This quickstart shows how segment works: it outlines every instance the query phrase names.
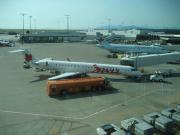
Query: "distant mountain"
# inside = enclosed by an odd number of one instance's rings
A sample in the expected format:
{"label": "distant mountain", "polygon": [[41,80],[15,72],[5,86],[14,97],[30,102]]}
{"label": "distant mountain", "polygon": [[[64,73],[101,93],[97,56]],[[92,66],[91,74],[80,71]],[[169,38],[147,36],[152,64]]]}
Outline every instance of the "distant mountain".
{"label": "distant mountain", "polygon": [[[157,32],[163,32],[169,34],[180,34],[180,29],[176,28],[169,28],[171,27],[167,28],[159,28],[147,27],[143,27],[132,25],[127,26],[121,25],[111,25],[110,28],[112,30],[128,30],[135,29],[148,31]],[[109,26],[101,26],[99,27],[94,28],[97,29],[101,29],[108,30],[109,28]]]}
{"label": "distant mountain", "polygon": [[[141,27],[133,25],[126,26],[122,25],[112,25],[111,24],[110,29],[117,30],[123,30],[136,29],[143,29]],[[108,30],[109,28],[109,26],[101,26],[99,27],[94,28],[97,29],[103,29]]]}

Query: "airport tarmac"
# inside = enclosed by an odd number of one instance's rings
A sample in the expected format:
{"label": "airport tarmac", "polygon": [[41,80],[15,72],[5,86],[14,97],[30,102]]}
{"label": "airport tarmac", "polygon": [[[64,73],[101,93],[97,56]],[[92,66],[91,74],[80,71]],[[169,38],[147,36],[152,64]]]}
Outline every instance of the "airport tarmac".
{"label": "airport tarmac", "polygon": [[[20,54],[11,54],[7,52],[23,46],[17,43],[17,47],[7,48],[9,47],[0,48],[0,64],[1,62],[0,72],[0,135],[59,135],[96,135],[96,128],[107,123],[113,123],[120,126],[120,121],[124,119],[136,116],[137,117],[142,118],[144,114],[155,111],[160,111],[164,108],[170,106],[174,106],[180,102],[180,75],[167,78],[165,83],[139,82],[134,82],[133,80],[127,79],[122,76],[102,75],[109,78],[115,90],[103,92],[94,92],[82,93],[60,97],[52,98],[48,97],[45,90],[46,80],[51,74],[47,72],[36,72],[32,69],[23,69],[23,56]],[[80,43],[48,43],[42,44],[43,43],[33,44],[24,44],[23,47],[29,48],[36,58],[49,58],[49,57],[60,60],[65,60],[69,58],[73,61],[95,62],[102,63],[109,63],[118,64],[118,59],[110,59],[105,56],[109,53],[107,51],[90,44]],[[165,68],[169,67],[175,69],[180,72],[180,65],[175,65],[164,64],[145,68],[146,73],[161,67]]]}

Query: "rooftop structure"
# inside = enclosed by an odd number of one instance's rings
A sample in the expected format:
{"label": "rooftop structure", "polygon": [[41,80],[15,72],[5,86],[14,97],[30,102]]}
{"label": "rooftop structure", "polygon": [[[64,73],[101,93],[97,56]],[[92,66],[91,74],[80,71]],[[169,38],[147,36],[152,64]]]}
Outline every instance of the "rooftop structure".
{"label": "rooftop structure", "polygon": [[63,42],[67,41],[72,42],[78,42],[82,40],[87,36],[85,35],[87,34],[78,32],[72,31],[68,33],[66,32],[41,32],[37,33],[27,34],[23,36],[22,34],[21,39],[22,40],[24,40],[24,42],[29,43],[40,43],[53,42],[57,43],[55,42]]}

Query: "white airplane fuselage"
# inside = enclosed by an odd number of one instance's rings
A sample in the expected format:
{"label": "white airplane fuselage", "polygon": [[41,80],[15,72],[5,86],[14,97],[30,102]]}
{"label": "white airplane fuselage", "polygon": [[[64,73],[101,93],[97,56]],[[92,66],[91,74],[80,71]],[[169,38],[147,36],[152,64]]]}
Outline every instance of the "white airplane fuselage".
{"label": "white airplane fuselage", "polygon": [[64,61],[54,60],[50,58],[47,58],[39,60],[34,59],[34,58],[30,52],[26,49],[27,50],[21,49],[17,49],[19,50],[10,51],[8,52],[13,53],[22,52],[24,55],[24,68],[28,68],[35,67],[36,69],[36,71],[41,71],[48,70],[57,72],[56,71],[60,72],[60,74],[56,76],[47,79],[52,80],[61,79],[77,75],[83,73],[94,73],[113,74],[122,74],[126,76],[140,77],[143,75],[140,71],[134,70],[136,69],[130,66],[118,65],[108,64],[90,63],[84,62],[80,62]]}
{"label": "white airplane fuselage", "polygon": [[103,43],[99,46],[101,46],[106,49],[110,51],[110,52],[117,53],[123,52],[136,53],[142,53],[155,54],[164,53],[168,53],[168,51],[163,48],[159,46],[154,46],[138,45],[128,45],[128,44],[126,45],[122,44],[124,45],[118,44],[110,44],[106,42],[101,42]]}
{"label": "white airplane fuselage", "polygon": [[55,71],[59,71],[61,73],[72,72],[89,73],[100,73],[117,74],[121,74],[129,76],[140,76],[143,74],[140,72],[135,70],[133,67],[120,65],[106,64],[89,63],[83,62],[76,62],[66,61],[48,60],[44,59],[42,60],[36,61],[34,64],[39,67],[43,69],[53,70]]}

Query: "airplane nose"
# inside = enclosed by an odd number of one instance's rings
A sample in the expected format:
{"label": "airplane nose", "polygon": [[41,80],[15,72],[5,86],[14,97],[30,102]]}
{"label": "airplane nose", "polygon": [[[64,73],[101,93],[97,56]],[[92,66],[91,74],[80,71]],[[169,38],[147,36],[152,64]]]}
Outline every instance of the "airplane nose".
{"label": "airplane nose", "polygon": [[33,63],[38,66],[39,64],[39,62],[37,61]]}

